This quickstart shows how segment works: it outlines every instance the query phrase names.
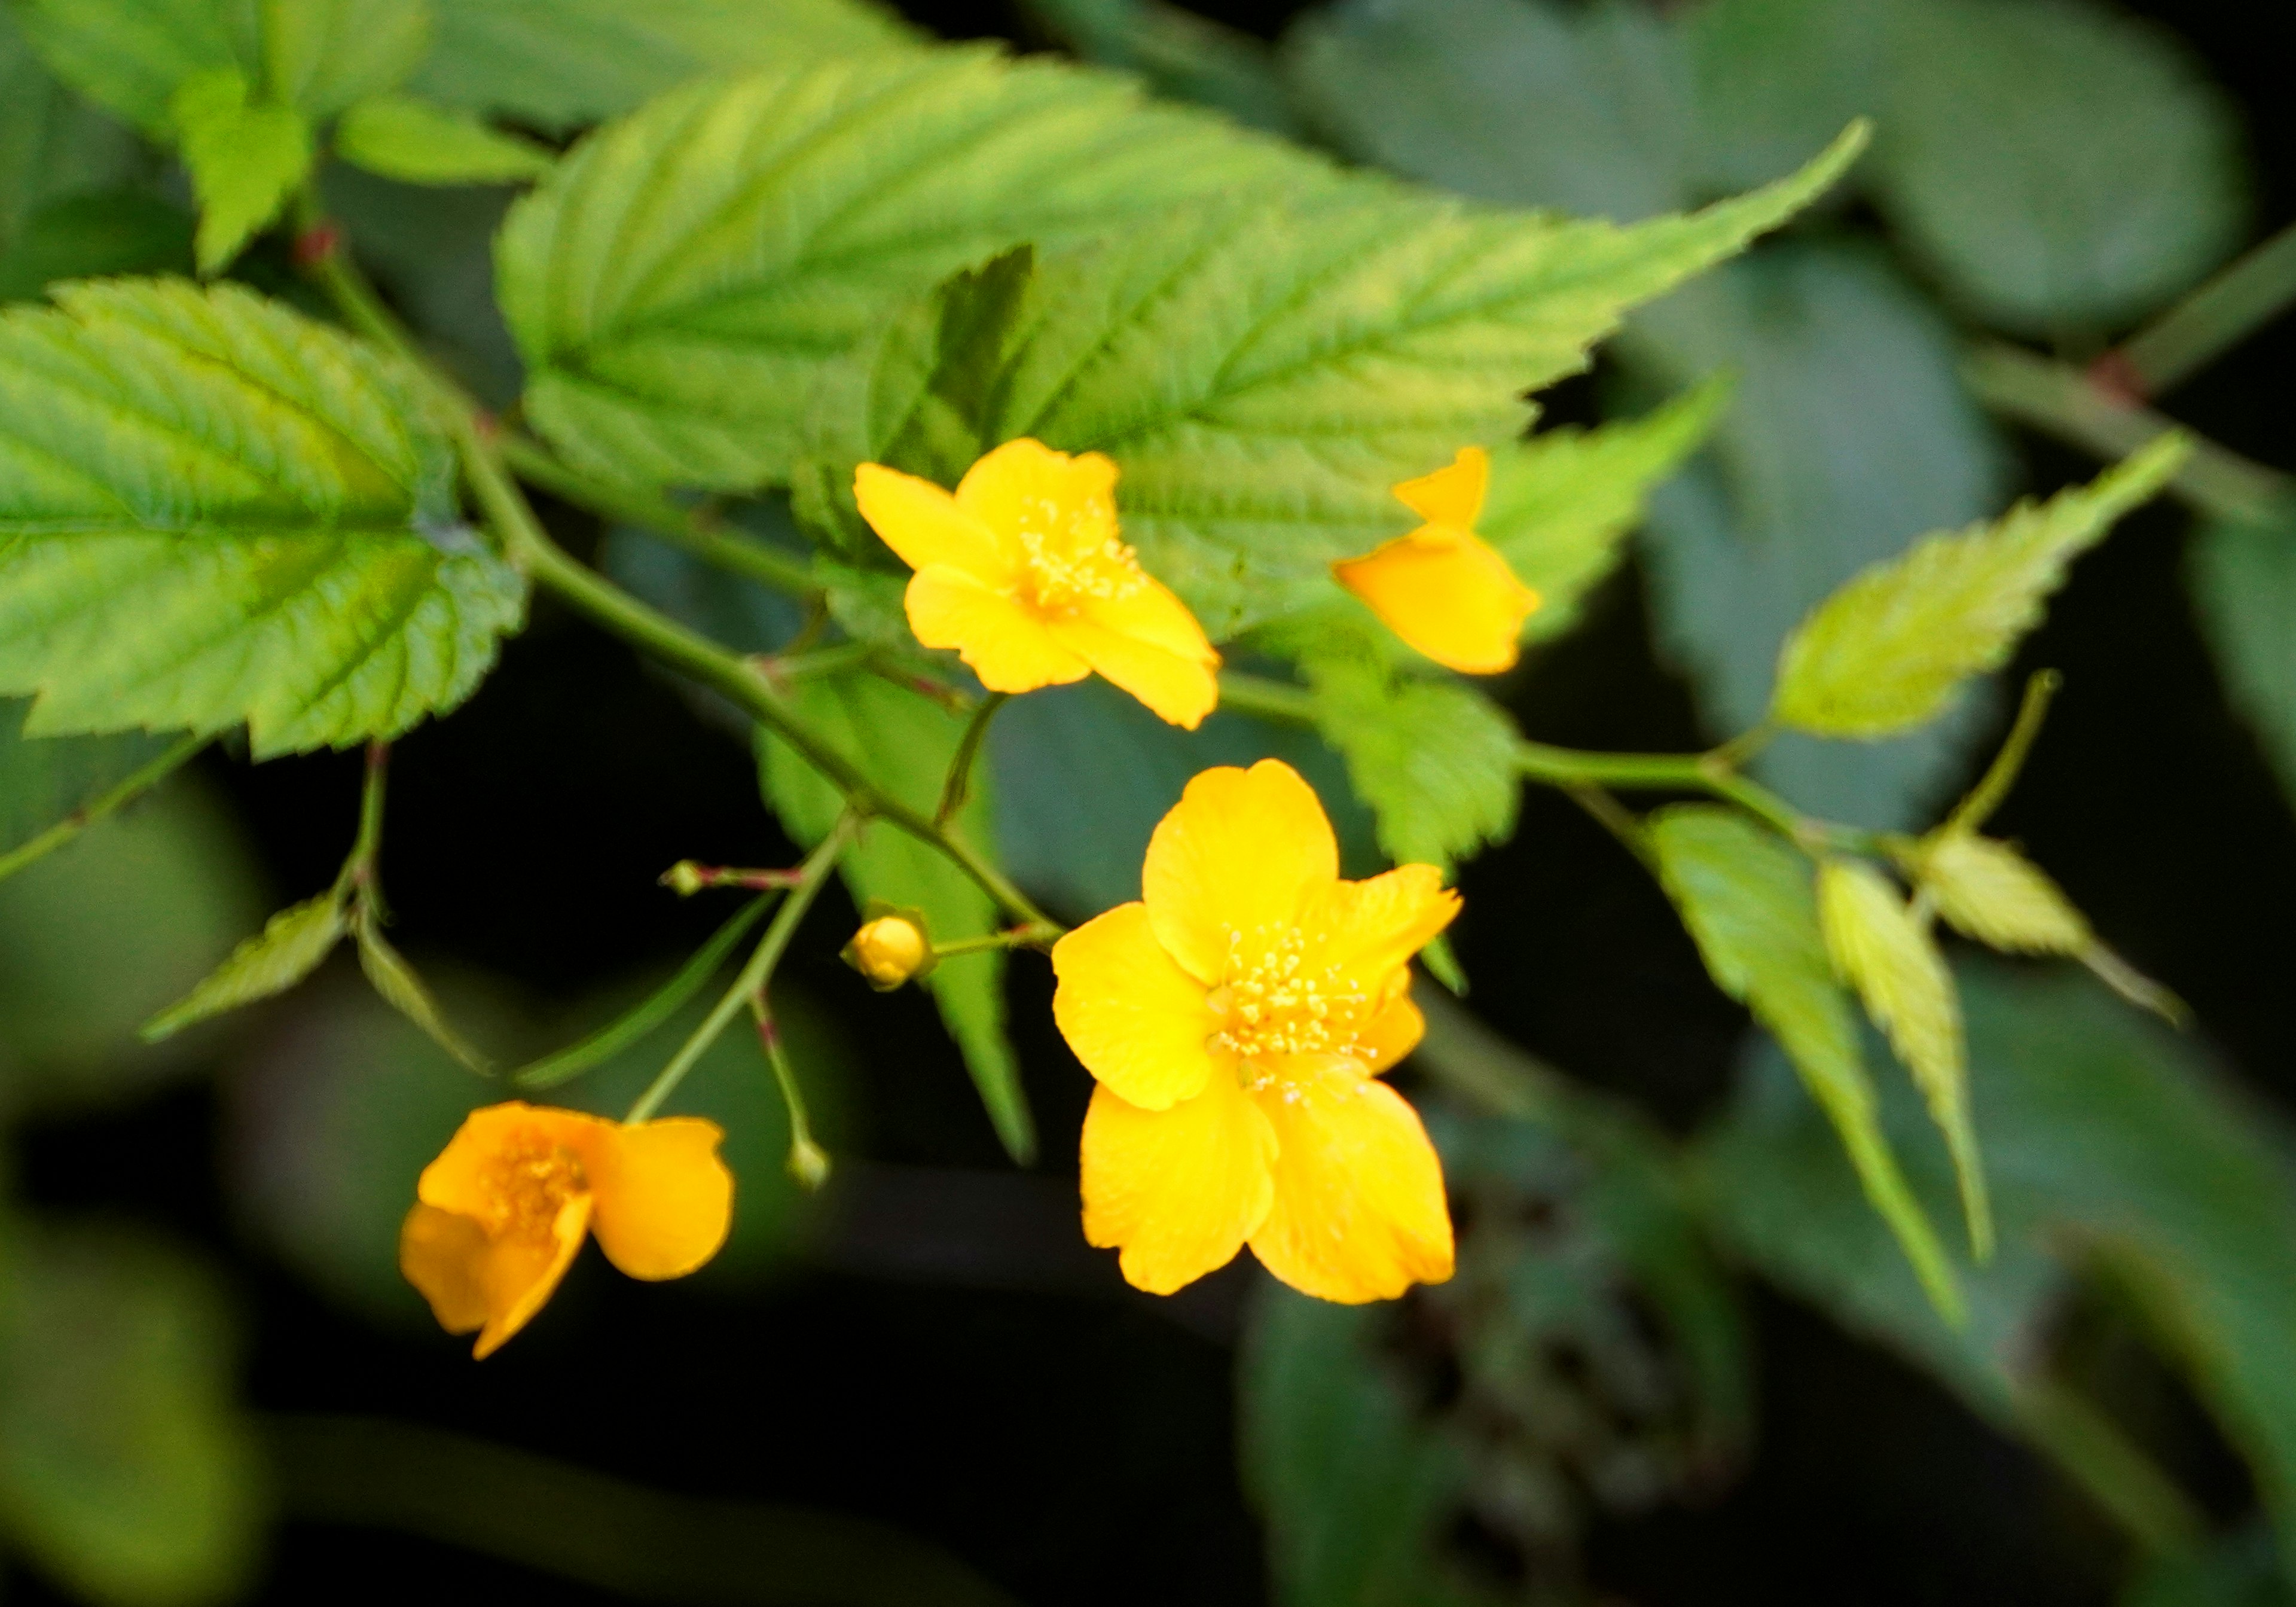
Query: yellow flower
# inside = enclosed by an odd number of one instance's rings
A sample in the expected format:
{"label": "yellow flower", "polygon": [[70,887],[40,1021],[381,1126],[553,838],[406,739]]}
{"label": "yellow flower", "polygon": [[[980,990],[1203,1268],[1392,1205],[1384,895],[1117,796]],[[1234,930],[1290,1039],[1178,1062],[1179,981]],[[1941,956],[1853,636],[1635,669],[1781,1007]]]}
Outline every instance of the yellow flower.
{"label": "yellow flower", "polygon": [[915,571],[905,594],[907,618],[919,642],[931,648],[954,648],[990,691],[1018,693],[1075,682],[1095,671],[1171,723],[1193,730],[1216,705],[1218,657],[1185,603],[1141,569],[1132,550],[1120,542],[1114,498],[1117,465],[1097,452],[1071,456],[1024,438],[1005,443],[976,462],[953,494],[924,480],[871,463],[857,467],[854,487],[861,513],[889,546]]}
{"label": "yellow flower", "polygon": [[708,1261],[723,1244],[730,1226],[734,1178],[716,1152],[723,1132],[707,1119],[674,1118],[627,1125],[575,1111],[510,1102],[473,1111],[418,1181],[418,1201],[402,1226],[401,1268],[449,1333],[478,1332],[474,1356],[488,1357],[527,1324],[554,1291],[589,1233],[594,1233],[610,1261],[632,1277],[656,1281],[686,1275]]}
{"label": "yellow flower", "polygon": [[1265,759],[1249,770],[1218,767],[1197,775],[1154,832],[1143,870],[1143,900],[1114,909],[1064,937],[1054,948],[1056,1022],[1097,1084],[1084,1125],[1081,1151],[1084,1233],[1095,1246],[1119,1249],[1122,1275],[1140,1289],[1166,1294],[1226,1264],[1246,1242],[1275,1275],[1303,1292],[1349,1304],[1397,1296],[1415,1282],[1444,1282],[1453,1272],[1453,1241],[1439,1162],[1414,1110],[1378,1078],[1417,1045],[1424,1022],[1409,998],[1409,958],[1445,928],[1459,908],[1432,865],[1411,865],[1360,882],[1340,881],[1334,834],[1314,791],[1285,764]]}
{"label": "yellow flower", "polygon": [[1481,447],[1467,447],[1447,469],[1394,487],[1394,494],[1425,521],[1417,530],[1332,567],[1340,584],[1365,602],[1407,644],[1447,668],[1470,674],[1496,674],[1515,665],[1522,623],[1539,604],[1539,594],[1520,582],[1503,556],[1473,533],[1488,492],[1490,459]]}
{"label": "yellow flower", "polygon": [[925,933],[914,921],[899,914],[886,914],[866,922],[856,933],[843,952],[843,957],[879,992],[897,989],[922,971],[932,954]]}

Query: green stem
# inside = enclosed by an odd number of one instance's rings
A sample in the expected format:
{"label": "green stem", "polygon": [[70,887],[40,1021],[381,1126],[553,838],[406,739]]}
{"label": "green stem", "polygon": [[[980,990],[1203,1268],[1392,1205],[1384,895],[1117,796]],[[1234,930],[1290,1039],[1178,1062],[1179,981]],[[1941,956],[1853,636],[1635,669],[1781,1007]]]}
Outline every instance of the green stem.
{"label": "green stem", "polygon": [[355,895],[376,922],[388,919],[382,904],[377,873],[386,802],[390,744],[373,741],[367,746],[362,787],[359,821],[355,840],[338,874],[336,895]]}
{"label": "green stem", "polygon": [[763,939],[730,988],[628,1111],[624,1121],[636,1123],[650,1119],[750,998],[765,988],[803,918],[834,868],[835,861],[860,827],[861,816],[849,808],[810,854],[802,867],[800,878],[777,912]]}
{"label": "green stem", "polygon": [[516,433],[504,433],[496,444],[504,462],[521,478],[570,503],[624,524],[636,527],[716,566],[741,575],[802,601],[813,602],[824,594],[802,561],[724,530],[711,517],[661,496],[595,480],[565,464],[539,443]]}
{"label": "green stem", "polygon": [[[2079,370],[2005,345],[1988,345],[1970,353],[1963,365],[1964,377],[1982,401],[1995,410],[2109,461],[2126,457],[2176,427],[2161,414],[2107,393]],[[2267,521],[2296,496],[2296,480],[2204,440],[2196,440],[2193,453],[2171,486],[2187,504],[2205,512],[2255,521]]]}
{"label": "green stem", "polygon": [[1005,931],[984,935],[932,947],[932,955],[937,961],[981,952],[1044,947],[1049,938],[1057,938],[1058,931],[1048,931],[1044,928],[1021,927]]}
{"label": "green stem", "polygon": [[1,881],[70,842],[89,827],[107,818],[160,783],[202,751],[213,739],[195,734],[183,739],[96,799],[68,814],[66,817],[0,857]]}
{"label": "green stem", "polygon": [[2029,678],[2012,731],[1979,783],[1950,814],[1944,829],[1950,831],[1977,832],[2008,797],[2039,734],[2053,698],[2062,686],[2062,676],[2054,670],[2042,670]]}
{"label": "green stem", "polygon": [[2119,357],[2144,396],[2159,396],[2202,368],[2285,312],[2296,299],[2296,225],[2290,225],[2210,278],[2119,348]]}
{"label": "green stem", "polygon": [[790,1176],[808,1191],[818,1190],[828,1179],[831,1170],[830,1157],[811,1134],[806,1104],[763,987],[748,1000],[761,1046],[778,1085],[791,1126],[791,1138],[786,1164]]}
{"label": "green stem", "polygon": [[1311,726],[1316,723],[1314,695],[1303,687],[1267,677],[1232,671],[1222,671],[1218,676],[1220,709],[1226,711],[1250,715],[1285,724]]}
{"label": "green stem", "polygon": [[1009,693],[990,691],[981,701],[967,725],[951,762],[932,824],[938,828],[946,829],[964,808],[971,787],[972,770],[995,714],[1009,701]]}

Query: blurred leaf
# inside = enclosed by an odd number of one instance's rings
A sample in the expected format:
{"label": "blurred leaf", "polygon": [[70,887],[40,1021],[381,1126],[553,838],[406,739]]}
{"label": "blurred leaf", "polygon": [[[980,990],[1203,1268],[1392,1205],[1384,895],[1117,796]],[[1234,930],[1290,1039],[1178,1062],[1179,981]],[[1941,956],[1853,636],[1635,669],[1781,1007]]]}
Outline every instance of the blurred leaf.
{"label": "blurred leaf", "polygon": [[1920,1089],[1952,1155],[1972,1252],[1980,1262],[1990,1258],[1995,1236],[1981,1157],[1969,1111],[1966,1054],[1957,994],[1941,954],[1923,924],[1916,921],[1893,886],[1876,871],[1859,862],[1827,858],[1818,868],[1817,896],[1820,931],[1836,974],[1853,988]]}
{"label": "blurred leaf", "polygon": [[14,849],[104,794],[167,750],[167,741],[135,732],[98,737],[23,737],[19,730],[29,706],[20,700],[0,701],[0,854]]}
{"label": "blurred leaf", "polygon": [[410,96],[386,94],[358,102],[345,112],[334,132],[334,151],[343,160],[383,176],[423,184],[498,184],[540,177],[555,164],[556,153],[535,142],[495,130],[472,115],[447,110]]}
{"label": "blurred leaf", "polygon": [[[1724,268],[1638,316],[1620,346],[1636,372],[1670,388],[1725,370],[1737,381],[1705,461],[1652,496],[1646,555],[1660,645],[1695,676],[1701,710],[1711,733],[1726,737],[1758,723],[1769,707],[1779,642],[1810,607],[1872,562],[1897,553],[1920,531],[1969,522],[1996,507],[2001,456],[1995,432],[1961,385],[1953,332],[1884,263],[1846,249],[1788,242]],[[1881,826],[1914,825],[1984,721],[1982,709],[1897,744],[1856,748],[1789,736],[1763,755],[1757,773],[1812,813]]]}
{"label": "blurred leaf", "polygon": [[2247,217],[2238,121],[2226,98],[2166,32],[2112,9],[2054,0],[1899,0],[1892,17],[1890,96],[1877,160],[1880,198],[1914,245],[1978,315],[2003,327],[2044,336],[2073,325],[2112,325],[2146,312],[2197,279],[2236,244]]}
{"label": "blurred leaf", "polygon": [[450,105],[556,130],[614,116],[693,78],[732,70],[896,52],[917,39],[890,10],[868,0],[440,0],[437,47],[411,86],[414,92]]}
{"label": "blurred leaf", "polygon": [[1377,661],[1328,655],[1306,666],[1315,692],[1317,728],[1329,744],[1345,757],[1355,793],[1373,808],[1382,850],[1396,864],[1431,863],[1445,868],[1513,835],[1522,783],[1516,756],[1521,738],[1510,717],[1484,695],[1457,680],[1396,676]]}
{"label": "blurred leaf", "polygon": [[1819,928],[1811,866],[1794,849],[1733,810],[1703,805],[1668,807],[1651,817],[1650,839],[1661,880],[1718,987],[1747,1007],[1784,1049],[1811,1096],[1833,1124],[1873,1208],[1888,1225],[1937,1310],[1958,1322],[1963,1303],[1951,1267],[1922,1207],[1912,1194],[1880,1124],[1874,1086],[1866,1073],[1849,1004],[1833,973]]}
{"label": "blurred leaf", "polygon": [[2288,1607],[2296,1598],[2282,1572],[2270,1532],[2252,1524],[2217,1538],[2193,1552],[2156,1560],[2143,1568],[2117,1598],[2117,1607]]}
{"label": "blurred leaf", "polygon": [[0,885],[0,1108],[119,1096],[184,1063],[182,1051],[139,1045],[136,1027],[193,987],[262,916],[242,847],[206,791],[183,778]]}
{"label": "blurred leaf", "polygon": [[[1191,110],[1146,105],[1129,84],[1081,70],[956,49],[782,69],[673,93],[581,144],[512,214],[499,243],[500,296],[531,373],[526,403],[536,425],[580,465],[618,479],[744,489],[787,480],[816,378],[903,304],[963,267],[1027,241],[1054,246],[1222,196],[1270,193],[1324,171],[1306,156]],[[671,190],[682,198],[674,220],[655,212],[653,200]]]}
{"label": "blurred leaf", "polygon": [[1851,119],[1884,112],[1888,80],[1888,33],[1893,0],[1705,0],[1680,13],[1694,83],[1697,118],[1694,155],[1700,180],[1722,191],[1740,189],[1785,170]]}
{"label": "blurred leaf", "polygon": [[[966,725],[966,717],[871,674],[824,676],[800,683],[790,695],[799,717],[893,796],[931,815]],[[926,980],[1003,1144],[1017,1161],[1033,1155],[1036,1136],[1017,1062],[1005,1032],[1003,950],[945,959]],[[844,855],[841,866],[857,906],[873,900],[922,909],[944,942],[996,930],[1000,914],[985,893],[942,854],[882,823],[876,823]],[[845,808],[844,799],[797,755],[768,734],[761,740],[760,761],[767,794],[790,835],[808,848],[825,837]],[[972,793],[952,825],[974,846],[994,844],[989,776],[977,774]]]}
{"label": "blurred leaf", "polygon": [[254,9],[210,0],[12,0],[11,7],[25,37],[55,75],[87,98],[139,126],[146,134],[164,142],[173,131],[172,99],[184,81],[203,72],[257,69]]}
{"label": "blurred leaf", "polygon": [[13,7],[0,4],[0,274],[5,274],[29,218],[43,206],[74,193],[118,185],[137,170],[143,160],[133,134],[72,94],[48,74],[25,38]]}
{"label": "blurred leaf", "polygon": [[373,914],[363,912],[351,924],[362,970],[379,996],[468,1070],[481,1076],[491,1075],[491,1062],[453,1026],[423,980],[382,935]]}
{"label": "blurred leaf", "polygon": [[[432,45],[433,0],[259,0],[265,89],[273,96],[316,119],[331,117],[363,100],[397,89],[422,62]],[[467,0],[442,0],[450,10]]]}
{"label": "blurred leaf", "polygon": [[231,285],[199,288],[174,281],[103,281],[60,288],[57,308],[17,308],[0,318],[0,454],[20,468],[0,524],[0,690],[40,693],[27,726],[42,735],[182,726],[209,733],[246,721],[256,758],[394,734],[469,696],[493,662],[500,636],[523,623],[524,580],[456,521],[449,449],[401,369],[365,343]]}
{"label": "blurred leaf", "polygon": [[1298,123],[1267,46],[1245,34],[1163,0],[1028,0],[1027,11],[1083,58],[1097,64],[1137,73],[1164,96],[1213,107],[1248,125],[1278,134],[1297,135]]}
{"label": "blurred leaf", "polygon": [[1549,430],[1492,454],[1491,480],[1480,532],[1505,556],[1517,576],[1540,594],[1542,603],[1527,625],[1532,638],[1560,636],[1577,623],[1579,602],[1622,560],[1625,538],[1641,521],[1649,490],[1673,473],[1701,446],[1726,410],[1731,386],[1715,378],[1644,415],[1584,431],[1570,427]]}
{"label": "blurred leaf", "polygon": [[193,219],[180,208],[139,189],[118,188],[67,196],[43,205],[26,219],[13,247],[0,254],[0,301],[34,299],[51,283],[81,278],[191,273],[193,268]]}
{"label": "blurred leaf", "polygon": [[2075,955],[2087,948],[2094,939],[2088,923],[2055,883],[2012,846],[1962,830],[1948,829],[1923,840],[1912,862],[1923,890],[1956,931],[2000,951],[2021,954]]}
{"label": "blurred leaf", "polygon": [[[1546,0],[1341,0],[1299,20],[1284,40],[1283,63],[1307,118],[1343,150],[1402,174],[1487,201],[1632,222],[1676,209],[1690,200],[1685,177],[1692,134],[1690,69],[1676,33],[1650,6],[1613,0],[1570,9]],[[1849,119],[1840,119],[1753,183],[1768,182],[1808,161]]]}
{"label": "blurred leaf", "polygon": [[168,103],[201,209],[195,251],[201,274],[212,275],[231,264],[251,237],[273,222],[313,166],[312,130],[302,114],[290,107],[254,99],[247,78],[235,67],[196,74],[182,82]]}
{"label": "blurred leaf", "polygon": [[303,980],[328,957],[347,931],[343,899],[332,891],[273,914],[261,932],[242,941],[216,971],[209,973],[189,994],[144,1024],[140,1033],[147,1042],[161,1040],[193,1024],[286,991]]}
{"label": "blurred leaf", "polygon": [[1935,716],[1966,676],[2000,668],[2019,638],[2040,619],[2042,599],[2061,586],[2070,561],[2103,537],[2116,520],[2161,490],[2189,452],[2183,437],[2169,437],[2136,454],[2088,486],[2064,491],[2045,504],[2021,503],[1997,522],[1926,538],[1902,556],[1868,569],[1813,611],[1781,649],[1774,714],[1782,722],[1825,736],[1871,737],[1891,734]]}
{"label": "blurred leaf", "polygon": [[201,1272],[165,1244],[110,1232],[12,1229],[0,1297],[0,1529],[51,1578],[98,1607],[184,1607],[235,1601],[251,1579],[264,1514],[254,1453],[232,1398],[233,1348],[223,1300]]}
{"label": "blurred leaf", "polygon": [[2268,524],[2218,519],[2195,534],[2187,555],[2188,587],[2230,703],[2249,726],[2285,792],[2296,800],[2296,518]]}

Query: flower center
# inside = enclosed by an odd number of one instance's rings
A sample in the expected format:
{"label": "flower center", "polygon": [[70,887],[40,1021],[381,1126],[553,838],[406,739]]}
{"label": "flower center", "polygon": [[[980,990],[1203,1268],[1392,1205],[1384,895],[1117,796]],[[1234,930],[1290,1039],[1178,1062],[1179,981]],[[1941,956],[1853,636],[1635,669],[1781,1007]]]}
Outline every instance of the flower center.
{"label": "flower center", "polygon": [[1224,979],[1208,998],[1223,1024],[1209,1042],[1213,1050],[1236,1054],[1246,1062],[1240,1073],[1247,1086],[1259,1086],[1274,1076],[1273,1056],[1322,1054],[1352,1054],[1373,1001],[1338,967],[1312,963],[1303,936],[1297,928],[1259,928],[1250,933],[1228,931],[1228,961]]}
{"label": "flower center", "polygon": [[1136,594],[1146,583],[1134,551],[1111,534],[1095,544],[1085,545],[1077,538],[1076,527],[1084,521],[1077,512],[1046,496],[1026,499],[1021,510],[1017,531],[1035,600],[1039,607],[1049,611],[1070,610],[1087,601],[1119,601]]}
{"label": "flower center", "polygon": [[562,1206],[588,1190],[587,1177],[577,1156],[541,1133],[525,1133],[505,1144],[488,1163],[486,1177],[488,1209],[483,1223],[490,1236],[530,1240],[549,1240]]}

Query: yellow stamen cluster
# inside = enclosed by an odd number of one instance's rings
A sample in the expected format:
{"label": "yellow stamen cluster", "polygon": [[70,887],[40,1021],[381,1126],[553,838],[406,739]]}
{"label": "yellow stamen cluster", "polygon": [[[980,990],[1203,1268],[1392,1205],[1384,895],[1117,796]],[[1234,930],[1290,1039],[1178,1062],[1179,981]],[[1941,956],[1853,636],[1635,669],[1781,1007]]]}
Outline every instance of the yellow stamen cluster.
{"label": "yellow stamen cluster", "polygon": [[588,1190],[588,1180],[578,1157],[541,1133],[520,1134],[490,1160],[488,1169],[489,1191],[482,1223],[490,1236],[548,1240],[564,1204]]}
{"label": "yellow stamen cluster", "polygon": [[1353,1054],[1371,1000],[1336,967],[1308,965],[1304,936],[1297,927],[1273,929],[1262,926],[1249,935],[1228,930],[1228,962],[1224,981],[1209,996],[1210,1004],[1225,1024],[1210,1040],[1211,1047],[1258,1062],[1242,1071],[1247,1086],[1258,1086],[1273,1076],[1273,1056],[1327,1054]]}
{"label": "yellow stamen cluster", "polygon": [[1069,610],[1086,601],[1115,602],[1131,598],[1145,586],[1145,579],[1133,548],[1112,536],[1095,546],[1075,552],[1062,537],[1047,532],[1062,512],[1050,499],[1037,499],[1027,504],[1018,535],[1029,571],[1031,590],[1037,607],[1047,610]]}

